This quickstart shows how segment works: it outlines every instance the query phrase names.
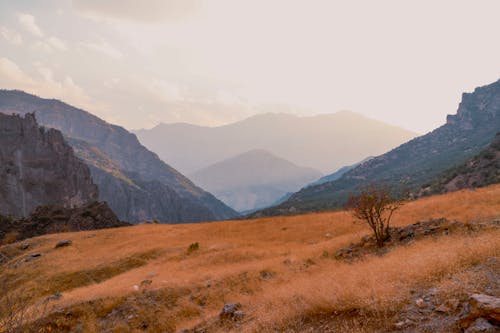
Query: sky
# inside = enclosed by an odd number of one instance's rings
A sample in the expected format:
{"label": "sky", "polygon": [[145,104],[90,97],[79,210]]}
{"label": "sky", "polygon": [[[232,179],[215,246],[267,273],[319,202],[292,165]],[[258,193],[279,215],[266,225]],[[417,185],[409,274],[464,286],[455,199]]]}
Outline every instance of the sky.
{"label": "sky", "polygon": [[377,0],[302,0],[72,0],[16,1],[0,0],[0,89],[20,89],[47,98],[57,98],[95,114],[108,121],[130,129],[149,128],[161,122],[187,122],[200,125],[216,126],[236,121],[260,112],[287,112],[303,116],[349,110],[421,133],[429,131],[444,123],[446,115],[455,113],[463,92],[470,92],[477,87],[500,79],[500,1],[496,0]]}

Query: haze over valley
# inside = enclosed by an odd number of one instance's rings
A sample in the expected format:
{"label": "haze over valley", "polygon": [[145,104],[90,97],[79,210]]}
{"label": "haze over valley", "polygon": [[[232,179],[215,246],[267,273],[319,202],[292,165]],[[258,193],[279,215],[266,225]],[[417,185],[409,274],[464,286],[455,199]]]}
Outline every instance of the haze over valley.
{"label": "haze over valley", "polygon": [[116,333],[120,332],[181,333],[417,333],[500,333],[500,46],[498,42],[500,3],[496,0],[469,1],[213,0],[21,0],[0,2],[0,333]]}

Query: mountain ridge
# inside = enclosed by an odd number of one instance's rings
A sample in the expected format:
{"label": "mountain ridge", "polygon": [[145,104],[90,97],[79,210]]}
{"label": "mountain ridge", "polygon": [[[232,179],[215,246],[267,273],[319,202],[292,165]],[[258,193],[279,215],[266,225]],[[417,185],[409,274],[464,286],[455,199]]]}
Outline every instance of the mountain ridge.
{"label": "mountain ridge", "polygon": [[[205,127],[180,123],[168,124],[162,123],[148,130],[140,130],[134,131],[143,144],[158,154],[162,159],[167,160],[175,167],[186,174],[191,174],[210,165],[253,149],[264,149],[297,165],[304,165],[319,170],[323,173],[329,173],[340,167],[357,162],[367,156],[379,154],[414,137],[416,133],[366,117],[350,111],[342,111],[337,113],[303,117],[285,113],[267,113],[255,115],[238,122],[216,127]],[[343,144],[350,141],[350,150]],[[173,143],[166,148],[164,142]]]}
{"label": "mountain ridge", "polygon": [[[140,205],[130,214],[124,214],[119,210],[125,206],[125,201],[119,206],[111,207],[121,219],[136,222],[145,217],[143,211],[154,211],[155,215],[147,214],[147,219],[157,219],[172,223],[181,222],[193,222],[222,219],[233,217],[237,214],[210,194],[202,190],[180,173],[169,165],[160,160],[158,156],[141,145],[136,136],[119,126],[110,124],[86,111],[75,107],[55,99],[45,99],[20,91],[0,90],[0,112],[24,114],[30,112],[36,112],[37,119],[45,126],[59,129],[67,137],[86,142],[90,145],[98,148],[101,152],[109,157],[123,171],[138,174],[144,182],[160,182],[156,185],[163,187],[163,192],[175,192],[178,197],[176,201],[172,195],[163,202],[151,203],[140,196]],[[180,200],[184,201],[193,208],[192,213],[185,217],[177,217],[171,220],[172,216],[163,212],[168,212],[173,199],[178,205]],[[114,199],[112,191],[101,190],[101,199],[111,203]],[[101,182],[114,183],[114,175],[107,173],[105,178],[100,177]],[[128,188],[122,199],[129,200],[131,189]],[[144,204],[148,205],[145,210],[141,208]],[[129,205],[139,203],[127,201]],[[94,177],[96,169],[91,167],[94,172]]]}
{"label": "mountain ridge", "polygon": [[448,115],[445,124],[434,130],[399,146],[382,155],[377,156],[347,172],[339,180],[305,188],[291,196],[289,200],[275,207],[263,210],[255,215],[267,215],[292,214],[311,211],[332,209],[341,207],[345,202],[348,196],[366,181],[386,183],[394,187],[402,187],[412,190],[418,189],[427,182],[431,181],[442,172],[467,160],[483,149],[490,143],[500,127],[500,79],[495,82],[478,88],[471,93],[463,93],[456,115]]}

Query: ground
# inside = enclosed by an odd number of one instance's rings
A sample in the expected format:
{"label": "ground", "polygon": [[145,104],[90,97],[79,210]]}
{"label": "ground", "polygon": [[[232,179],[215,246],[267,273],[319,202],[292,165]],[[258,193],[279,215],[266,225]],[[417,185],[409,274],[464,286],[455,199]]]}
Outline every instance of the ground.
{"label": "ground", "polygon": [[[52,234],[1,247],[3,261],[0,273],[0,288],[4,288],[4,297],[22,302],[29,308],[23,320],[31,329],[42,332],[178,332],[184,329],[202,332],[385,332],[393,330],[422,331],[423,324],[431,330],[435,321],[446,322],[434,309],[450,300],[462,302],[473,292],[498,293],[498,258],[500,251],[500,184],[472,191],[468,190],[430,197],[406,203],[394,216],[394,226],[403,226],[431,219],[445,218],[451,221],[457,220],[470,227],[451,232],[421,238],[352,260],[340,259],[334,255],[341,249],[369,234],[369,229],[345,211],[329,212],[295,216],[181,225],[148,225],[73,233]],[[240,302],[243,315],[237,321],[220,322],[219,315],[224,303]],[[430,312],[413,310],[417,298],[424,298]],[[441,329],[445,332],[458,330],[452,319]],[[73,241],[69,246],[54,248],[58,242],[67,239]],[[488,224],[488,228],[475,228],[479,224]],[[396,325],[408,319],[413,323]],[[29,295],[29,299],[21,299],[18,295]],[[42,256],[29,257],[38,253]]]}

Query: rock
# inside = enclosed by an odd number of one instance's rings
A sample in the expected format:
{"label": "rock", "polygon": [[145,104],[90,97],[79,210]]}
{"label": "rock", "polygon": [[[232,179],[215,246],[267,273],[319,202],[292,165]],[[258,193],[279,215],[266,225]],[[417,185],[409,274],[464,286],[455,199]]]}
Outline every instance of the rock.
{"label": "rock", "polygon": [[70,240],[63,240],[59,241],[56,245],[55,248],[65,247],[71,245],[72,243],[72,241]]}
{"label": "rock", "polygon": [[23,260],[26,262],[28,262],[36,259],[42,256],[42,254],[40,253],[33,253],[28,256],[28,257]]}
{"label": "rock", "polygon": [[61,299],[64,296],[59,292],[57,292],[49,296],[44,299],[44,303],[46,303],[52,301]]}
{"label": "rock", "polygon": [[152,284],[152,280],[148,279],[141,281],[140,286],[140,288],[144,289],[148,286]]}
{"label": "rock", "polygon": [[468,328],[479,318],[483,318],[487,320],[496,325],[500,324],[500,298],[483,294],[473,294],[469,299],[460,318],[458,323],[460,327],[464,329]]}
{"label": "rock", "polygon": [[220,320],[224,321],[229,320],[238,321],[236,320],[241,320],[244,316],[245,315],[243,311],[240,311],[241,305],[240,303],[228,303],[224,304],[223,308],[219,315]]}
{"label": "rock", "polygon": [[264,270],[260,272],[260,275],[261,279],[266,280],[270,279],[274,277],[275,273],[270,271]]}
{"label": "rock", "polygon": [[447,313],[451,312],[451,308],[449,307],[445,304],[442,304],[435,309],[436,312]]}
{"label": "rock", "polygon": [[420,298],[415,301],[416,306],[420,309],[424,309],[428,307],[427,303],[423,300],[425,299]]}
{"label": "rock", "polygon": [[98,188],[93,182],[89,168],[76,156],[73,150],[66,142],[61,132],[55,129],[39,127],[34,113],[27,113],[23,116],[0,114],[0,166],[0,177],[2,181],[0,185],[0,214],[25,217],[40,205],[61,205],[66,208],[83,205],[96,200],[98,196]]}
{"label": "rock", "polygon": [[405,319],[405,320],[397,322],[394,326],[398,330],[406,328],[411,326],[414,325],[414,322],[408,319]]}
{"label": "rock", "polygon": [[478,318],[473,322],[471,326],[464,331],[464,333],[497,333],[498,331],[493,325],[489,323],[486,319],[482,318]]}

